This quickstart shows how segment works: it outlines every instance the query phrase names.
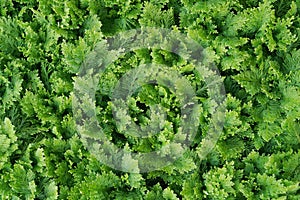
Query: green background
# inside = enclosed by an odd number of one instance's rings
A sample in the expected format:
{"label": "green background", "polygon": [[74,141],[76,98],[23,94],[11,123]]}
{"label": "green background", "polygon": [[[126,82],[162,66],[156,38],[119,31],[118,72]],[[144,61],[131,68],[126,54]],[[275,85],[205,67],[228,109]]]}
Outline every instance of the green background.
{"label": "green background", "polygon": [[[220,0],[197,1],[193,0],[101,0],[97,1],[87,0],[0,0],[0,195],[1,199],[173,199],[300,199],[300,65],[300,1],[268,0],[234,0],[230,1]],[[148,26],[178,30],[196,41],[206,49],[208,58],[215,63],[224,79],[227,96],[226,115],[223,133],[213,151],[203,160],[199,159],[198,154],[201,138],[207,129],[209,115],[205,113],[201,115],[202,124],[199,133],[189,151],[173,164],[160,170],[142,174],[130,174],[114,170],[102,164],[83,146],[77,133],[72,115],[72,94],[74,80],[85,57],[99,41],[122,31]],[[175,59],[166,52],[156,50],[151,52],[137,51],[120,59],[101,81],[108,87],[112,85],[108,81],[116,81],[125,69],[129,69],[141,62],[156,62],[172,65],[185,72],[192,73],[188,66]],[[109,112],[108,100],[100,97],[107,91],[103,86],[99,95],[98,108],[107,108],[98,119],[108,120],[106,129],[110,129],[113,119]],[[113,135],[115,143],[121,146],[126,143],[135,144],[130,138]],[[144,147],[158,148],[157,142],[163,143],[161,137],[137,150],[147,151]],[[158,100],[157,91],[147,87],[143,96],[152,95],[154,100]],[[208,97],[203,99],[204,110],[210,106]],[[190,78],[191,82],[198,84],[197,79]]]}

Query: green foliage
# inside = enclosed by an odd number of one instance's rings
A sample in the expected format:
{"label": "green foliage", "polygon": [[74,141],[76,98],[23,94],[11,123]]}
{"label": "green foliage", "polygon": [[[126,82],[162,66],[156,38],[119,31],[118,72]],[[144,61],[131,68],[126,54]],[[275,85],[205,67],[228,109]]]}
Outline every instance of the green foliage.
{"label": "green foliage", "polygon": [[18,145],[16,142],[18,138],[17,137],[13,126],[8,118],[5,118],[3,122],[1,122],[0,129],[0,141],[1,139],[0,148],[0,170],[4,168],[9,168],[11,164],[9,161],[10,156],[18,149]]}
{"label": "green foliage", "polygon": [[[200,0],[123,0],[53,0],[0,0],[0,199],[7,199],[173,199],[300,199],[300,58],[300,0],[266,0]],[[94,65],[87,57],[92,50],[97,49],[98,43],[119,32],[148,26],[180,31],[204,47],[205,62],[212,62],[219,68],[226,90],[226,113],[222,133],[215,147],[207,157],[199,159],[201,141],[206,136],[214,103],[210,101],[202,75],[196,73],[195,66],[176,55],[161,49],[140,49],[132,51],[117,59],[109,66],[97,81],[76,78],[84,61]],[[109,141],[132,152],[149,152],[162,149],[161,154],[167,155],[178,152],[183,147],[176,145],[166,147],[175,137],[182,134],[180,127],[180,110],[183,94],[191,95],[187,83],[194,89],[200,106],[198,112],[200,122],[195,139],[190,147],[180,158],[170,165],[149,173],[124,173],[101,164],[93,154],[87,150],[77,132],[72,109],[74,85],[74,80],[79,81],[81,87],[97,87],[95,104],[88,98],[81,102],[88,109],[96,108],[97,119]],[[113,90],[122,76],[137,66],[149,63],[163,65],[180,73],[187,81],[161,73],[159,84],[147,84],[141,87],[128,99],[127,106],[122,107],[112,103]],[[149,137],[142,138],[134,137],[140,133],[135,128],[127,133],[127,128],[132,123],[139,124],[144,131],[149,127],[158,131]],[[129,169],[139,169],[140,163],[126,153],[120,159],[120,166]],[[177,93],[162,84],[169,79],[174,80]],[[138,74],[145,77],[154,72],[149,69]],[[111,54],[106,56],[113,59],[117,55]],[[117,125],[113,113],[119,120]],[[153,160],[147,160],[148,164],[153,164]],[[129,85],[132,80],[125,79]]]}
{"label": "green foliage", "polygon": [[241,171],[234,171],[233,163],[226,163],[223,168],[213,169],[208,172],[208,173],[204,174],[204,179],[205,187],[206,189],[202,192],[204,193],[204,197],[208,197],[214,199],[235,199],[236,195],[236,191],[234,187],[235,183],[234,182],[234,176],[239,176],[240,172]]}
{"label": "green foliage", "polygon": [[171,28],[172,25],[174,25],[174,18],[173,9],[171,8],[167,10],[160,10],[162,9],[161,6],[155,5],[154,5],[151,3],[145,2],[144,9],[143,7],[143,12],[139,21],[141,25],[141,26],[150,27],[156,27]]}

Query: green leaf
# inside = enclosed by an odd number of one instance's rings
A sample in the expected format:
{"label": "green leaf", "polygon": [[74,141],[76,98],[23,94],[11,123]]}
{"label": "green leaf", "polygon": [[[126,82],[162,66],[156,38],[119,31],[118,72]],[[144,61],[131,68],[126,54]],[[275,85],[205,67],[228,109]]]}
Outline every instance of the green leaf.
{"label": "green leaf", "polygon": [[278,124],[272,123],[274,124],[270,123],[261,123],[260,125],[259,123],[258,130],[258,134],[267,142],[269,141],[276,136],[281,134],[282,132],[281,128]]}

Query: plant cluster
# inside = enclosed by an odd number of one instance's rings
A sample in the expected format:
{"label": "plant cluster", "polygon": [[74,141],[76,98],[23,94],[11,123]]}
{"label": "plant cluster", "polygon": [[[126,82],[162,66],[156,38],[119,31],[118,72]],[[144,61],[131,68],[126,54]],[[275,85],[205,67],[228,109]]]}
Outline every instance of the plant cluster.
{"label": "plant cluster", "polygon": [[[207,199],[280,199],[295,200],[300,199],[300,41],[300,0],[294,0],[230,0],[99,0],[0,0],[0,199]],[[98,122],[102,127],[107,138],[117,146],[134,151],[147,152],[159,149],[170,142],[179,131],[180,103],[178,96],[167,87],[157,84],[143,85],[129,100],[128,108],[131,118],[144,129],[153,120],[155,128],[159,127],[160,133],[147,138],[138,138],[121,131],[128,124],[120,111],[113,116],[114,105],[110,99],[115,85],[126,72],[141,64],[154,63],[165,65],[179,72],[191,83],[201,104],[199,111],[200,125],[197,129],[197,134],[189,150],[173,163],[161,169],[146,173],[126,173],[111,168],[101,163],[83,144],[77,131],[72,109],[74,82],[86,57],[96,48],[98,43],[120,32],[144,27],[156,27],[179,31],[200,44],[205,50],[206,58],[217,66],[223,79],[226,92],[226,114],[222,133],[214,149],[204,158],[199,158],[201,142],[207,131],[210,120],[210,110],[214,105],[204,88],[206,83],[195,72],[195,68],[177,55],[158,49],[137,49],[119,58],[99,78],[98,90],[95,96]],[[178,91],[184,91],[185,84],[177,84]],[[119,127],[114,123],[116,118],[120,120]],[[175,147],[165,152],[177,151]],[[164,116],[159,110],[167,111]],[[160,108],[154,109],[159,104]]]}

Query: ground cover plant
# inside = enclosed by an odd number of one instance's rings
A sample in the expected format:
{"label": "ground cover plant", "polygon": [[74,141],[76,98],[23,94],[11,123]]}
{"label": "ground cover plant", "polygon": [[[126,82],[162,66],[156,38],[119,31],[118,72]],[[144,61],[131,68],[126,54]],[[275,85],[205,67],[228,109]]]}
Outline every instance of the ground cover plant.
{"label": "ground cover plant", "polygon": [[[0,0],[0,199],[189,199],[300,199],[300,38],[300,1],[266,0],[160,0],[66,0]],[[116,146],[138,152],[148,152],[159,149],[170,142],[180,130],[180,101],[170,88],[155,84],[145,85],[130,97],[129,114],[142,127],[146,127],[150,122],[163,127],[160,133],[147,138],[138,138],[121,131],[127,125],[121,112],[116,114],[120,122],[117,127],[113,113],[114,107],[110,98],[114,86],[127,71],[141,64],[152,63],[165,65],[177,71],[190,82],[201,105],[197,133],[188,151],[173,163],[163,168],[145,173],[130,173],[114,169],[102,163],[84,145],[77,130],[72,105],[74,98],[74,83],[87,56],[102,42],[114,35],[126,31],[146,27],[163,28],[179,32],[194,40],[205,49],[206,59],[219,69],[226,92],[226,108],[223,128],[217,143],[207,156],[201,157],[200,148],[211,119],[210,111],[214,105],[205,89],[205,84],[193,66],[175,54],[158,49],[139,49],[129,52],[115,60],[100,77],[95,99],[98,123],[102,126],[105,134]],[[122,166],[129,168],[137,164],[132,160],[123,158]],[[154,111],[149,108],[158,103],[167,115]],[[165,149],[166,154],[177,150]]]}

